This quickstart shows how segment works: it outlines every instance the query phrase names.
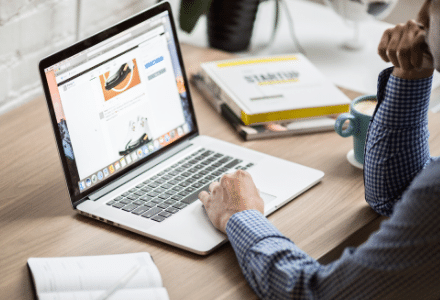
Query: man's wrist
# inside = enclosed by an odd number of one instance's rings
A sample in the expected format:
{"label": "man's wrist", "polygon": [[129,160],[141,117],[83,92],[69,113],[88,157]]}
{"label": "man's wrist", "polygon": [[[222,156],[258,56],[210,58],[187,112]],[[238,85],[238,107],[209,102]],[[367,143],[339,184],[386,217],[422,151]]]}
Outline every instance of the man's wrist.
{"label": "man's wrist", "polygon": [[434,69],[432,69],[410,70],[410,71],[395,67],[392,73],[394,76],[402,79],[411,80],[415,80],[427,78],[431,77],[434,71]]}

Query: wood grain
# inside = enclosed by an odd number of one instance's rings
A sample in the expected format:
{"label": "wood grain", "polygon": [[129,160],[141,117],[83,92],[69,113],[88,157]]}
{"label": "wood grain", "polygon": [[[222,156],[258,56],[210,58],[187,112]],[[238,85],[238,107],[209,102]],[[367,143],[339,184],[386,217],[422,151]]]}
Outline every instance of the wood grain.
{"label": "wood grain", "polygon": [[[192,254],[136,234],[78,215],[72,210],[65,185],[44,98],[40,98],[0,117],[0,155],[2,163],[0,170],[0,293],[0,299],[34,299],[31,281],[26,264],[28,257],[98,255],[146,251],[151,253],[162,275],[164,284],[168,291],[171,299],[257,299],[244,279],[230,244],[225,244],[212,254],[205,257]],[[191,91],[201,134],[219,138],[249,148],[322,170],[326,173],[323,181],[269,217],[270,221],[311,256],[318,259],[330,254],[341,245],[347,245],[349,238],[379,218],[364,201],[362,171],[354,168],[346,160],[346,153],[352,148],[352,138],[343,139],[333,132],[303,135],[260,141],[243,142],[224,120],[192,89]],[[187,74],[192,74],[198,70],[200,62],[229,58],[231,54],[209,49],[203,49],[182,45]],[[440,150],[440,121],[438,115],[430,115],[432,148]],[[345,90],[346,94],[352,99],[360,94]],[[431,151],[436,155],[440,151]]]}

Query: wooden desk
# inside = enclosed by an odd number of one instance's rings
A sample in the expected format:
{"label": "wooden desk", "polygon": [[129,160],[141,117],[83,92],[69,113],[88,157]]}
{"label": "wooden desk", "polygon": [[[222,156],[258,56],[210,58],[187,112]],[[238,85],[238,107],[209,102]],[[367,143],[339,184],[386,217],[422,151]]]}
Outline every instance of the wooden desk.
{"label": "wooden desk", "polygon": [[[100,255],[146,251],[151,253],[162,275],[164,285],[167,289],[171,299],[255,299],[256,295],[247,284],[236,261],[235,255],[229,242],[207,257],[198,256],[133,233],[81,216],[73,211],[69,201],[46,107],[44,96],[0,117],[0,155],[2,163],[0,170],[0,283],[1,299],[32,299],[33,295],[31,283],[26,263],[29,257]],[[333,258],[343,245],[350,244],[350,237],[370,228],[379,217],[365,204],[362,171],[354,168],[346,161],[346,153],[352,148],[352,138],[340,138],[336,133],[330,132],[261,141],[243,142],[222,118],[192,89],[192,95],[201,133],[325,171],[322,182],[269,217],[270,221],[311,256],[324,261]],[[226,58],[231,55],[215,51],[183,46],[187,73],[196,72],[200,62]],[[440,118],[436,115],[431,124],[433,146],[440,150]],[[352,99],[358,94],[346,91]]]}

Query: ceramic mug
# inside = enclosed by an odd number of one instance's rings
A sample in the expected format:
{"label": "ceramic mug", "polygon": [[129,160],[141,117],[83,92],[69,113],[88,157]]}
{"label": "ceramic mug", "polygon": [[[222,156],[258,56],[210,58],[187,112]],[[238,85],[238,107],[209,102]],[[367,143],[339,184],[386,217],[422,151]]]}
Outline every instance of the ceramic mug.
{"label": "ceramic mug", "polygon": [[[359,164],[363,165],[364,161],[364,152],[366,137],[370,121],[377,105],[377,100],[376,95],[368,95],[366,96],[361,96],[353,100],[350,105],[350,112],[341,114],[337,119],[335,123],[335,130],[340,136],[345,137],[353,136],[353,146],[354,158]],[[343,130],[343,124],[347,121],[349,122],[348,126]]]}

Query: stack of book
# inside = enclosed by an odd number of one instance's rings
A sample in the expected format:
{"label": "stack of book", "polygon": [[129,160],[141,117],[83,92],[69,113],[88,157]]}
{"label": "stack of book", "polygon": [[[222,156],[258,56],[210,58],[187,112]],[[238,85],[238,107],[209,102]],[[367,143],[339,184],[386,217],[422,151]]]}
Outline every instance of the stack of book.
{"label": "stack of book", "polygon": [[203,63],[199,73],[191,77],[191,81],[204,97],[236,130],[243,139],[247,140],[314,132],[326,130],[334,130],[335,116],[349,110],[350,99],[335,86],[302,54],[245,58]]}

